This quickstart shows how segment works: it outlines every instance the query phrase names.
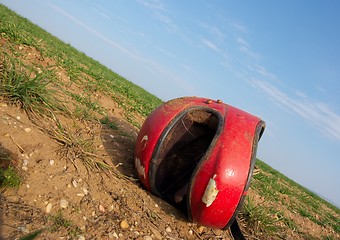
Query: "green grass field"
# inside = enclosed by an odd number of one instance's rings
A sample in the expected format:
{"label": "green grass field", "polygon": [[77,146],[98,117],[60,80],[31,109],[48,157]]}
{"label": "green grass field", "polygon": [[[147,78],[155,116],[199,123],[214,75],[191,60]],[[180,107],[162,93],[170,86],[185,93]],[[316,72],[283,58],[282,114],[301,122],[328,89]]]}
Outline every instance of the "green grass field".
{"label": "green grass field", "polygon": [[[99,121],[113,129],[117,130],[117,125],[108,118],[109,113],[95,97],[96,93],[101,93],[124,110],[123,114],[126,120],[137,128],[141,126],[143,119],[156,107],[160,105],[163,101],[107,68],[69,45],[64,43],[40,28],[0,4],[0,40],[3,45],[0,55],[0,99],[23,109],[34,123],[45,129],[58,142],[62,145],[65,152],[79,156],[90,169],[99,168],[105,171],[106,164],[94,157],[93,143],[89,137],[85,138],[74,129],[69,129],[63,125],[61,120],[62,116],[70,116],[79,120],[93,122]],[[303,239],[339,239],[340,229],[340,210],[307,189],[298,184],[258,159],[256,166],[260,170],[253,177],[250,193],[239,216],[244,227],[256,239],[287,239],[290,232],[296,233]],[[10,156],[0,146],[0,181],[2,189],[20,185],[20,173],[16,172]],[[24,61],[23,52],[31,52],[42,61]],[[323,229],[328,229],[316,237],[311,235],[308,225]],[[60,72],[56,72],[57,67],[64,70],[70,81],[60,81]],[[54,59],[44,63],[43,59]],[[47,129],[48,123],[54,126]],[[65,99],[72,99],[71,103]]]}

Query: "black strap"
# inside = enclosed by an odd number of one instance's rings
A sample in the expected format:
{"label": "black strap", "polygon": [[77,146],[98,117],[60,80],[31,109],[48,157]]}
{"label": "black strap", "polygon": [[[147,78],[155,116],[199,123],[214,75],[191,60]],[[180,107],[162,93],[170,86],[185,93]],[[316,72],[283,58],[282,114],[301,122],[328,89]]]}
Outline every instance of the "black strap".
{"label": "black strap", "polygon": [[236,219],[235,219],[231,225],[230,227],[232,238],[233,236],[234,240],[246,240],[246,239],[243,234],[240,228]]}

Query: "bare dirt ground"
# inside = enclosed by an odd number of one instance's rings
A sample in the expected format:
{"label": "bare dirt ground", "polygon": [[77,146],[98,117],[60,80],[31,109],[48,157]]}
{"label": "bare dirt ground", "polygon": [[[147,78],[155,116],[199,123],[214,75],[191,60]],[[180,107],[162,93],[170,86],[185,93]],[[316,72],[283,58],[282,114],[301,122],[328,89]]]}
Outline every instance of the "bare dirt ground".
{"label": "bare dirt ground", "polygon": [[115,166],[124,176],[116,173],[88,170],[78,159],[73,163],[60,153],[60,145],[29,121],[25,113],[19,109],[1,102],[0,109],[1,113],[0,132],[2,148],[11,152],[24,180],[23,184],[17,189],[10,189],[1,193],[1,204],[2,216],[1,236],[5,239],[14,239],[34,230],[45,229],[38,239],[78,239],[164,239],[197,239],[198,235],[208,237],[227,237],[229,233],[216,230],[207,229],[188,222],[183,214],[171,206],[144,190],[136,179],[133,163],[134,138],[138,130],[121,119],[119,125],[119,131],[132,133],[128,136],[124,136],[105,126],[98,124],[77,126],[85,131],[89,131],[96,136],[96,146],[100,154],[111,166]]}
{"label": "bare dirt ground", "polygon": [[[38,230],[43,230],[37,239],[137,239],[141,240],[158,239],[231,239],[229,232],[205,227],[189,222],[184,214],[172,206],[144,190],[137,178],[133,163],[133,155],[135,140],[139,130],[129,123],[123,114],[124,110],[115,102],[104,94],[98,93],[94,97],[108,112],[109,120],[117,125],[116,130],[98,121],[82,121],[62,116],[63,125],[77,137],[91,140],[94,149],[93,158],[99,158],[113,169],[104,171],[87,166],[78,156],[81,152],[67,150],[46,132],[40,125],[33,122],[21,108],[11,105],[0,96],[0,151],[10,153],[13,164],[20,173],[23,180],[20,187],[2,190],[0,197],[0,239],[16,239]],[[23,47],[17,49],[26,55],[26,62],[39,62],[41,66],[50,66],[54,64],[53,59],[39,58],[39,54],[35,49]],[[317,238],[321,232],[332,230],[319,227],[310,221],[295,215],[295,219],[306,227],[311,235]],[[57,68],[57,73],[63,82],[68,83],[68,79],[65,71],[61,68]],[[303,239],[294,231],[285,233],[285,239]],[[254,192],[250,190],[250,194],[259,204],[264,200]],[[257,229],[243,229],[250,239],[261,239],[249,235]],[[77,93],[81,92],[81,87],[74,85],[68,90]],[[135,121],[142,123],[144,119],[137,116]],[[72,99],[63,99],[68,102]],[[264,237],[263,239],[275,239]]]}

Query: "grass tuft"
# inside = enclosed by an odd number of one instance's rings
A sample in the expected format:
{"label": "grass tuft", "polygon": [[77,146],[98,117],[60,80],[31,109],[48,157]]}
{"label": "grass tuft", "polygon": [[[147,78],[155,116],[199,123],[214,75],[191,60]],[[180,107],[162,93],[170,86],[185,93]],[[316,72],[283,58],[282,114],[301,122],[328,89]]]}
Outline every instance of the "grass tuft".
{"label": "grass tuft", "polygon": [[268,208],[261,206],[261,204],[257,204],[248,196],[247,196],[244,203],[243,208],[239,214],[241,221],[243,221],[246,226],[246,229],[250,232],[255,235],[259,233],[263,234],[274,234],[280,231],[280,227],[276,223],[280,221],[280,214],[274,214],[270,212]]}
{"label": "grass tuft", "polygon": [[7,188],[16,187],[20,186],[21,182],[21,178],[17,170],[12,166],[13,164],[14,166],[11,152],[6,149],[0,144],[0,188]]}
{"label": "grass tuft", "polygon": [[46,87],[51,81],[52,75],[50,71],[38,73],[28,68],[20,61],[6,53],[3,53],[0,57],[0,94],[4,100],[14,105],[18,105],[28,113],[31,114],[45,114],[50,111],[57,110],[56,99],[53,98],[53,92]]}

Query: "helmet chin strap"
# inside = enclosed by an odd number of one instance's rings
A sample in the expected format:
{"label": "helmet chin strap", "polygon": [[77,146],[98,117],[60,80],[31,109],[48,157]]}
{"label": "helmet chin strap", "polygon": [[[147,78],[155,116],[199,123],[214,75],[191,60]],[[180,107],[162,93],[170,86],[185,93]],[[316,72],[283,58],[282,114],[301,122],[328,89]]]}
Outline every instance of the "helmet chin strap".
{"label": "helmet chin strap", "polygon": [[243,234],[240,228],[236,219],[235,217],[235,219],[231,225],[230,227],[230,231],[232,236],[235,240],[246,240],[246,239]]}

